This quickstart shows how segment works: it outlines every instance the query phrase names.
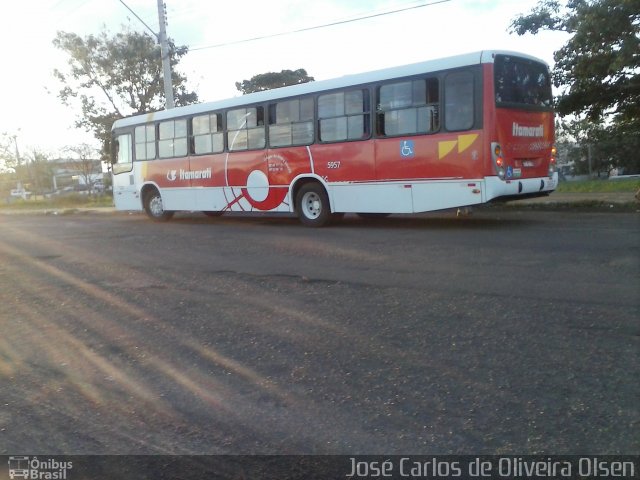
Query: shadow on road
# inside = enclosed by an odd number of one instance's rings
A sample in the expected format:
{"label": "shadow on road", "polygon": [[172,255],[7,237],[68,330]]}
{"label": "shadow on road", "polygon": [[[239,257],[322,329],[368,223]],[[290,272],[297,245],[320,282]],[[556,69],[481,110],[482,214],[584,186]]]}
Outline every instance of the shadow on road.
{"label": "shadow on road", "polygon": [[[455,212],[438,213],[411,215],[394,215],[384,218],[361,218],[355,215],[347,215],[343,218],[332,223],[323,229],[339,229],[350,228],[369,229],[373,228],[394,229],[434,229],[473,230],[477,229],[525,227],[539,222],[539,218],[532,218],[532,215],[523,216],[515,212],[508,212],[482,213],[457,217]],[[237,214],[233,213],[215,218],[210,218],[194,212],[176,215],[171,222],[181,224],[235,225],[250,227],[293,227],[302,229],[307,228],[300,224],[297,218],[288,214],[284,215],[270,215],[246,213]]]}

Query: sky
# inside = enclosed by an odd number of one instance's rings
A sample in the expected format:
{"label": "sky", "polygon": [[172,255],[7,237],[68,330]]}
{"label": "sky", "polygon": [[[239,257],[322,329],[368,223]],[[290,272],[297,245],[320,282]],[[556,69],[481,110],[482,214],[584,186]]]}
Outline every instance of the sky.
{"label": "sky", "polygon": [[[553,53],[568,40],[564,33],[549,32],[520,36],[508,33],[509,24],[519,14],[526,14],[537,4],[537,0],[246,0],[240,2],[213,0],[165,0],[168,20],[167,32],[177,45],[188,45],[191,50],[182,60],[177,69],[187,76],[189,88],[197,92],[201,101],[212,101],[240,95],[234,83],[268,71],[304,68],[315,80],[320,80],[485,49],[515,50],[537,56],[553,66]],[[73,126],[79,112],[61,104],[56,95],[61,87],[51,72],[56,68],[64,70],[67,58],[51,44],[58,30],[85,36],[107,30],[112,33],[120,31],[123,25],[142,32],[148,29],[118,0],[31,0],[5,2],[0,20],[0,39],[3,49],[0,89],[4,97],[0,106],[0,135],[15,136],[21,155],[37,151],[56,157],[65,147],[86,143],[98,146],[90,134]],[[123,0],[153,31],[158,32],[157,0]],[[247,42],[243,40],[300,30],[375,15],[365,19]]]}

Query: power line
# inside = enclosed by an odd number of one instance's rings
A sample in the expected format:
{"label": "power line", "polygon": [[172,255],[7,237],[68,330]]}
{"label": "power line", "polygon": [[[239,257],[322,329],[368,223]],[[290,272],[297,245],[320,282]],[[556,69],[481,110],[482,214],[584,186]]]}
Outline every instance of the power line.
{"label": "power line", "polygon": [[287,35],[309,31],[345,24],[367,19],[378,17],[429,6],[450,2],[452,0],[435,0],[431,2],[423,4],[380,13],[372,14],[351,19],[333,22],[326,24],[309,27],[283,32],[244,39],[217,44],[199,47],[189,48],[189,51],[195,51],[207,49],[216,48],[244,43]]}
{"label": "power line", "polygon": [[157,40],[159,40],[159,36],[157,32],[156,32],[145,22],[122,0],[118,0],[121,4],[127,8],[141,23],[150,31]]}
{"label": "power line", "polygon": [[166,31],[166,4],[163,3],[163,0],[157,0],[157,4],[159,24],[159,33],[157,33],[132,10],[123,0],[119,0],[121,4],[127,8],[153,35],[157,40],[161,48],[161,58],[163,69],[163,79],[166,105],[165,109],[170,109],[175,107],[172,83],[172,75],[170,61],[170,55]]}

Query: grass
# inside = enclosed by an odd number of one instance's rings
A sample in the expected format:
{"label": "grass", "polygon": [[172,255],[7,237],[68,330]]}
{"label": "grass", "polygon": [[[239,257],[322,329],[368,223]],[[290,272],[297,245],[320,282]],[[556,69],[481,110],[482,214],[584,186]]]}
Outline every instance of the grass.
{"label": "grass", "polygon": [[574,193],[601,193],[624,192],[632,192],[634,193],[640,189],[640,178],[635,178],[631,179],[611,180],[597,180],[575,181],[561,181],[556,190],[557,192]]}
{"label": "grass", "polygon": [[561,202],[557,203],[553,201],[553,196],[549,198],[549,203],[521,203],[517,201],[503,204],[490,204],[492,208],[501,209],[509,209],[531,211],[573,211],[577,212],[581,211],[588,212],[614,212],[618,213],[623,212],[639,212],[637,202],[615,203],[596,200],[586,200],[563,203]]}
{"label": "grass", "polygon": [[27,200],[17,199],[10,202],[6,202],[0,203],[0,208],[27,210],[35,209],[64,208],[92,208],[109,207],[113,206],[113,199],[111,195],[92,196],[75,194],[47,198],[40,197]]}

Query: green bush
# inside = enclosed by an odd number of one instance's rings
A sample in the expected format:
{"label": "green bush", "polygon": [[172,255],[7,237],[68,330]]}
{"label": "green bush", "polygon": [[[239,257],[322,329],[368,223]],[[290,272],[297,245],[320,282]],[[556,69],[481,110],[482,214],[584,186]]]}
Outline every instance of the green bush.
{"label": "green bush", "polygon": [[628,192],[636,192],[640,187],[640,178],[634,178],[630,179],[608,180],[565,181],[560,182],[556,191],[558,192],[577,193],[593,193]]}

